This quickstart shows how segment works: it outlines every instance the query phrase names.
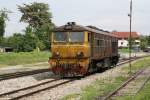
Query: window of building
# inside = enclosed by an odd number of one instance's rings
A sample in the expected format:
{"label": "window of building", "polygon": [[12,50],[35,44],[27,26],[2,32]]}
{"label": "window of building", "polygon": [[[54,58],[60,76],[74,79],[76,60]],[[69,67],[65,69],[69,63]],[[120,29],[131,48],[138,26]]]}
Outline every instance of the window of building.
{"label": "window of building", "polygon": [[121,45],[123,45],[123,42],[121,42]]}

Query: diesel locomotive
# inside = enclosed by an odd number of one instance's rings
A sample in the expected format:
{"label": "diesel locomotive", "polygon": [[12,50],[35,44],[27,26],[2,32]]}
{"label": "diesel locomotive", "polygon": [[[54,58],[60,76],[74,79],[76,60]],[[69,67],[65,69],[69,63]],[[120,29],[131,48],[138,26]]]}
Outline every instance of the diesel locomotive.
{"label": "diesel locomotive", "polygon": [[70,22],[65,25],[58,27],[56,27],[52,33],[51,38],[51,51],[52,55],[49,59],[50,68],[54,74],[60,75],[64,77],[69,76],[84,76],[88,73],[103,69],[104,68],[108,68],[116,65],[118,61],[119,57],[118,52],[118,41],[116,36],[109,32],[95,27],[93,26],[86,26],[78,25],[74,22]]}

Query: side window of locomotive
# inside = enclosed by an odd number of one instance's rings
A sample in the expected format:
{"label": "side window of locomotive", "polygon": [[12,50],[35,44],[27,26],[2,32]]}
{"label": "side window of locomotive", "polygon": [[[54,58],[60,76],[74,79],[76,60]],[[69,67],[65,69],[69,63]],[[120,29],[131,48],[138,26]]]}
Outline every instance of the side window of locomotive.
{"label": "side window of locomotive", "polygon": [[118,43],[116,39],[113,39],[112,44],[112,52],[117,52]]}
{"label": "side window of locomotive", "polygon": [[100,40],[97,40],[97,46],[100,46]]}

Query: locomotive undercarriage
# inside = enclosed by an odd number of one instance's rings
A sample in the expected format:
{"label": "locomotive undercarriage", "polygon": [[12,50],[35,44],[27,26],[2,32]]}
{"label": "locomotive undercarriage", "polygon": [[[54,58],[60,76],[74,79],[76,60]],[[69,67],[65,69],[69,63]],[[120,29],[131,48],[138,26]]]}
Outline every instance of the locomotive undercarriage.
{"label": "locomotive undercarriage", "polygon": [[54,74],[59,75],[63,77],[68,77],[81,76],[85,76],[85,75],[87,72],[87,67],[88,67],[86,63],[87,59],[86,61],[77,59],[77,60],[74,59],[73,61],[68,59],[66,60],[60,60],[56,59],[58,60],[52,60],[54,61],[48,63],[51,63],[51,67],[53,67],[51,69]]}
{"label": "locomotive undercarriage", "polygon": [[89,72],[95,72],[100,71],[104,69],[108,69],[112,67],[115,67],[118,62],[119,58],[118,56],[113,56],[115,57],[107,57],[103,59],[92,59],[90,64],[89,65],[89,70],[88,68]]}
{"label": "locomotive undercarriage", "polygon": [[69,59],[65,60],[57,59],[54,60],[54,59],[50,62],[48,63],[50,63],[52,68],[51,69],[54,74],[59,75],[62,77],[68,77],[81,76],[85,76],[86,74],[95,72],[100,71],[104,69],[108,69],[114,66],[116,66],[116,65],[118,61],[118,56],[113,56],[115,57],[111,57],[99,60],[91,60],[91,61],[90,63],[89,59]]}

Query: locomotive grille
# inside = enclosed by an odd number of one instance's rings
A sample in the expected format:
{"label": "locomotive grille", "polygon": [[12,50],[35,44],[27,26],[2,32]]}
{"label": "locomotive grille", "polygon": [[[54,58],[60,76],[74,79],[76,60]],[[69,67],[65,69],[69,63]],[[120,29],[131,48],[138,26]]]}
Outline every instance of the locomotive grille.
{"label": "locomotive grille", "polygon": [[58,64],[55,66],[62,67],[65,69],[71,68],[77,66],[81,66],[79,64],[75,63],[62,63]]}

